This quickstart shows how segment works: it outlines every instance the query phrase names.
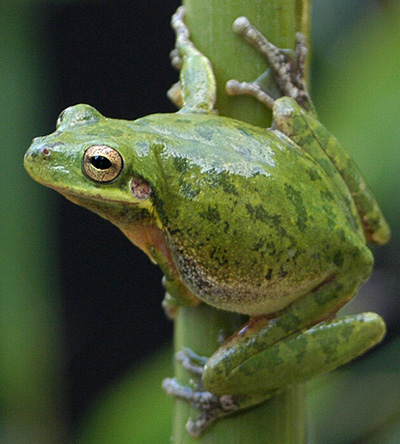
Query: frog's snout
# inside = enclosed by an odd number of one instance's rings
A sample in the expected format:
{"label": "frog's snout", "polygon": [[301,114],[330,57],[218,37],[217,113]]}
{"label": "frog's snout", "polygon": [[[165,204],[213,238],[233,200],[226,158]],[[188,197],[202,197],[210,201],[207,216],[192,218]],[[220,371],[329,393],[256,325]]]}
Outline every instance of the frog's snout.
{"label": "frog's snout", "polygon": [[45,137],[38,137],[33,139],[32,143],[24,157],[24,161],[27,162],[35,160],[36,161],[44,160],[48,160],[52,155],[53,149],[54,144],[45,143]]}
{"label": "frog's snout", "polygon": [[31,145],[26,153],[24,157],[24,166],[25,168],[31,176],[35,175],[35,171],[42,166],[44,162],[48,161],[51,157],[53,152],[52,147],[48,144],[44,143],[43,138],[38,137],[34,139]]}
{"label": "frog's snout", "polygon": [[31,146],[28,150],[25,155],[25,160],[27,160],[30,158],[34,159],[38,158],[47,159],[51,156],[52,152],[51,148],[49,146],[41,144],[36,143],[37,138],[36,140],[35,138]]}

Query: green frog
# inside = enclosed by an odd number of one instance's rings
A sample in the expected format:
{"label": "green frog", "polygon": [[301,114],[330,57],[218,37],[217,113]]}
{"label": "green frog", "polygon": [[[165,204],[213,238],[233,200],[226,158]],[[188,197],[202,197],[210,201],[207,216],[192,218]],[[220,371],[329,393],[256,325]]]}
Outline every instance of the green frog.
{"label": "green frog", "polygon": [[263,81],[245,82],[229,81],[226,88],[229,94],[251,94],[273,110],[273,128],[265,129],[216,114],[214,108],[216,92],[215,81],[210,61],[191,43],[182,6],[173,16],[172,25],[177,35],[173,62],[180,70],[180,82],[171,95],[182,106],[177,113],[151,115],[132,121],[106,118],[91,106],[82,104],[68,108],[58,117],[55,133],[35,139],[25,156],[25,168],[36,181],[57,191],[73,202],[90,210],[109,220],[161,267],[167,292],[163,304],[171,318],[180,306],[195,306],[201,303],[248,316],[250,320],[219,347],[210,358],[199,357],[192,350],[184,350],[177,355],[183,365],[201,378],[201,385],[186,387],[173,378],[162,383],[167,393],[184,399],[201,410],[198,417],[188,422],[187,431],[197,437],[215,420],[260,403],[290,386],[337,367],[359,355],[381,340],[385,331],[384,321],[374,312],[335,318],[336,312],[352,298],[371,273],[373,258],[367,243],[381,245],[389,240],[389,229],[367,184],[347,152],[317,119],[303,78],[305,47],[302,35],[298,36],[297,49],[290,54],[273,46],[244,16],[235,21],[233,29],[254,45],[267,60],[280,95],[274,98]]}

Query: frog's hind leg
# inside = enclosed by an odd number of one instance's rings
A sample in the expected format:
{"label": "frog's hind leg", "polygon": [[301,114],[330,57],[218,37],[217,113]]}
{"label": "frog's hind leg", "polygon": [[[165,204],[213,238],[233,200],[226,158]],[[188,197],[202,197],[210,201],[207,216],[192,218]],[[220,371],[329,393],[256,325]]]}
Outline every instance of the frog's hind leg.
{"label": "frog's hind leg", "polygon": [[180,112],[212,112],[214,107],[216,96],[216,85],[214,76],[210,61],[193,45],[189,38],[189,31],[183,20],[185,9],[182,5],[172,17],[171,25],[175,32],[176,36],[175,48],[171,53],[171,61],[173,66],[180,70],[180,82],[172,86],[168,93],[169,98],[176,104],[181,107]]}
{"label": "frog's hind leg", "polygon": [[188,386],[184,386],[175,379],[166,379],[163,384],[164,390],[169,394],[189,402],[200,411],[199,415],[187,423],[187,430],[193,436],[198,436],[215,420],[252,407],[287,389],[312,377],[332,370],[358,356],[381,340],[385,332],[385,324],[379,316],[373,313],[365,313],[337,318],[332,318],[338,308],[353,296],[359,285],[349,277],[338,278],[333,275],[302,298],[278,313],[276,317],[262,316],[252,319],[220,346],[218,350],[208,359],[199,356],[187,349],[179,353],[178,359],[185,368],[201,379]]}
{"label": "frog's hind leg", "polygon": [[[306,85],[304,77],[304,67],[307,50],[304,36],[299,33],[296,36],[297,42],[296,47],[296,51],[278,48],[266,39],[249,21],[246,17],[239,17],[234,21],[233,28],[236,33],[242,36],[254,46],[267,60],[274,75],[275,81],[282,95],[291,97],[296,100],[298,104],[309,111],[313,111],[313,106]],[[265,76],[260,76],[255,82],[239,82],[236,80],[231,80],[227,83],[226,88],[227,92],[232,95],[243,94],[251,94],[271,109],[276,98],[271,92],[264,88],[262,84],[265,80]]]}
{"label": "frog's hind leg", "polygon": [[[227,92],[232,95],[243,94],[249,94],[254,96],[260,101],[273,110],[274,128],[283,133],[319,162],[341,191],[347,205],[351,208],[349,191],[358,211],[366,238],[371,244],[381,245],[386,243],[390,237],[390,230],[386,222],[373,194],[354,161],[343,147],[337,140],[315,117],[315,112],[306,87],[304,76],[304,66],[307,49],[305,45],[304,36],[297,34],[297,42],[296,51],[279,49],[270,42],[244,17],[239,17],[234,23],[233,29],[240,35],[244,36],[259,52],[265,56],[273,72],[276,83],[280,91],[285,97],[279,98],[266,82],[266,75],[262,75],[255,81],[250,83],[231,80],[226,85]],[[337,171],[341,177],[337,177]]]}
{"label": "frog's hind leg", "polygon": [[305,381],[314,376],[330,371],[360,355],[381,340],[385,330],[382,319],[374,313],[364,313],[326,321],[289,335],[263,349],[260,346],[258,351],[250,341],[249,347],[253,349],[253,354],[246,352],[249,356],[233,368],[229,368],[230,355],[225,358],[228,365],[223,366],[222,373],[216,376],[224,379],[218,387],[218,396],[203,387],[191,387],[180,384],[176,378],[168,378],[163,381],[163,388],[168,394],[188,402],[201,412],[193,419],[189,419],[186,428],[191,436],[198,437],[216,420],[253,407],[282,392],[291,386]]}
{"label": "frog's hind leg", "polygon": [[[303,110],[290,99],[282,98],[274,102],[273,113],[275,128],[283,133],[320,163],[337,187],[342,193],[349,208],[351,208],[350,197],[355,204],[367,241],[372,244],[379,245],[385,244],[390,239],[390,229],[376,200],[370,187],[356,164],[341,143],[313,116]],[[357,213],[352,218],[357,219]]]}

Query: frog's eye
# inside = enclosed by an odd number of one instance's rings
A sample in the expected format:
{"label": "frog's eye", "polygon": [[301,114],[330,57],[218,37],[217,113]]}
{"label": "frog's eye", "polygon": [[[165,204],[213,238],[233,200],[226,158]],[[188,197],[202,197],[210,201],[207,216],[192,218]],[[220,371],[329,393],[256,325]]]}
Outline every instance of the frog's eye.
{"label": "frog's eye", "polygon": [[84,174],[90,179],[96,182],[103,183],[111,182],[118,177],[123,168],[123,161],[121,155],[114,149],[104,145],[94,145],[86,150],[83,158],[82,169]]}
{"label": "frog's eye", "polygon": [[68,128],[72,128],[78,125],[87,124],[92,124],[98,122],[103,116],[94,108],[88,105],[84,104],[79,104],[67,108],[63,111],[62,111],[57,120],[56,129],[58,129],[62,126],[64,129]]}

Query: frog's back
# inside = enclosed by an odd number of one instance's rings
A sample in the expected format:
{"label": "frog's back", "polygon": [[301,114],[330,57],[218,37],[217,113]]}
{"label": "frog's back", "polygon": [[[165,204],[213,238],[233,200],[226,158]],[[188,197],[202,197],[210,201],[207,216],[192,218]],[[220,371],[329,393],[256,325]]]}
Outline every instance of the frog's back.
{"label": "frog's back", "polygon": [[[158,179],[156,205],[175,262],[183,280],[195,294],[207,302],[220,308],[254,315],[278,310],[334,274],[349,266],[349,261],[357,260],[356,255],[367,255],[363,236],[339,193],[318,164],[294,144],[274,133],[229,119],[207,115],[192,116],[176,114],[174,125],[157,126],[156,131],[173,139],[173,143],[167,143],[157,154],[159,167],[163,170]],[[351,245],[352,257],[345,254]],[[249,302],[243,305],[243,297]]]}
{"label": "frog's back", "polygon": [[165,138],[166,143],[155,148],[160,150],[160,156],[164,159],[170,158],[175,161],[179,159],[193,166],[197,165],[202,172],[217,171],[223,171],[228,174],[238,174],[245,177],[250,177],[256,174],[269,174],[268,170],[275,167],[274,152],[277,145],[285,143],[276,134],[240,121],[207,113],[201,114],[176,114],[159,114],[151,115],[135,121],[135,132],[139,129],[155,136]]}

